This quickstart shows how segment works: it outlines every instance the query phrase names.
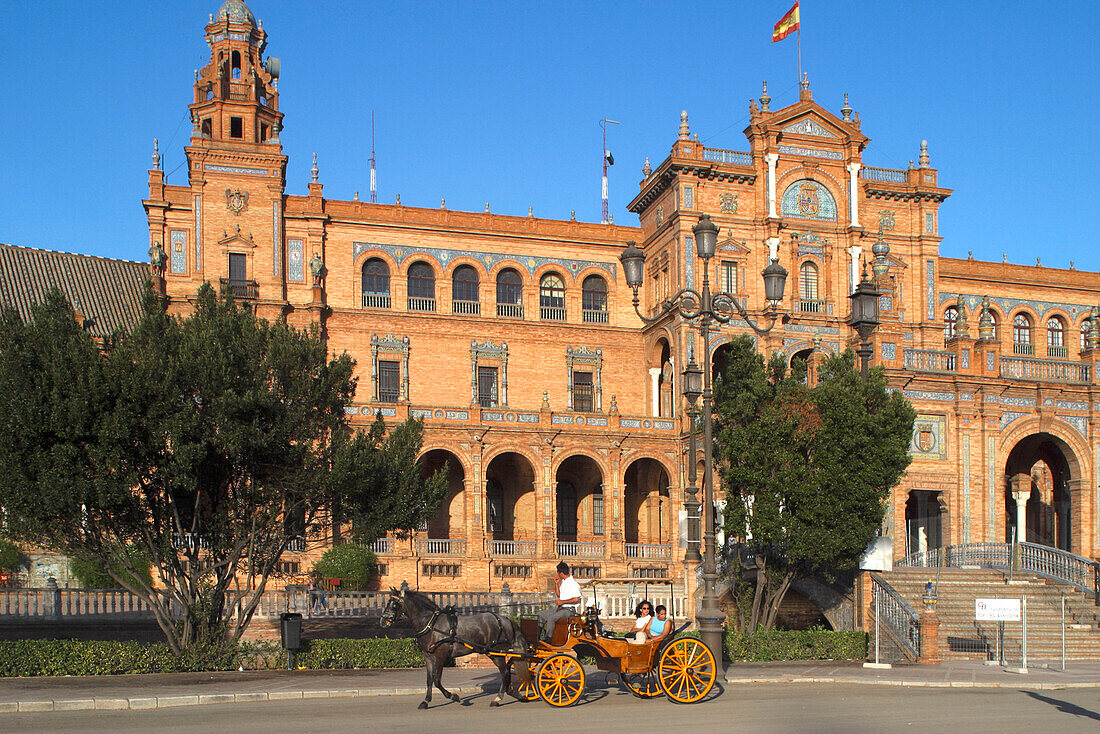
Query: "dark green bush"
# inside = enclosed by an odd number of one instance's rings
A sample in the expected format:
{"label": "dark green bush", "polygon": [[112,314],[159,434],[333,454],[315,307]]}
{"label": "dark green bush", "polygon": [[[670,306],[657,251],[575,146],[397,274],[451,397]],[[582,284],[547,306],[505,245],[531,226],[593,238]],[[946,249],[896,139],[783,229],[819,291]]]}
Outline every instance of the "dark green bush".
{"label": "dark green bush", "polygon": [[[242,643],[238,646],[176,655],[165,644],[109,641],[45,640],[22,640],[18,641],[0,641],[0,677],[27,676],[75,676],[230,670],[255,670],[285,668],[286,652],[275,642]],[[423,657],[412,639],[343,639],[306,641],[306,648],[296,657],[298,667],[317,669],[360,669],[421,667],[424,663]]]}
{"label": "dark green bush", "polygon": [[822,629],[800,630],[774,630],[747,635],[734,629],[727,629],[725,637],[725,657],[730,660],[754,661],[805,660],[836,660],[865,659],[867,654],[867,635],[863,632],[836,632]]}
{"label": "dark green bush", "polygon": [[[119,583],[112,578],[108,572],[108,565],[102,559],[83,556],[70,559],[70,571],[80,584],[82,588],[97,589],[112,589],[119,588]],[[152,586],[151,563],[147,553],[135,545],[130,545],[126,552],[134,566],[138,569],[140,579],[148,586]]]}
{"label": "dark green bush", "polygon": [[377,559],[374,553],[365,546],[353,543],[348,543],[334,546],[327,550],[313,566],[313,572],[324,578],[355,579],[359,589],[367,589],[371,578],[377,574]]}
{"label": "dark green bush", "polygon": [[15,571],[26,562],[19,547],[13,542],[5,538],[0,537],[0,572],[7,571]]}

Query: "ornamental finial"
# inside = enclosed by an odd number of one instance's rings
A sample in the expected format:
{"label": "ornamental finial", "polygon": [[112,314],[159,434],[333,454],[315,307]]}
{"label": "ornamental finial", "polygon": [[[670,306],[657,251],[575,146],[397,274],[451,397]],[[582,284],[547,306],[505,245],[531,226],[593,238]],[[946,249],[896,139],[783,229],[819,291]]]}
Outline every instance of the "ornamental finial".
{"label": "ornamental finial", "polygon": [[161,157],[159,151],[159,142],[157,138],[154,138],[154,143],[152,156],[153,170],[161,170]]}
{"label": "ornamental finial", "polygon": [[930,159],[928,151],[928,144],[927,140],[922,140],[920,145],[919,164],[920,168],[925,169],[930,168]]}
{"label": "ornamental finial", "polygon": [[767,87],[767,80],[762,82],[763,89],[762,94],[759,100],[761,106],[760,109],[761,112],[770,112],[769,104],[770,105],[771,98],[768,94]]}
{"label": "ornamental finial", "polygon": [[318,182],[318,176],[319,172],[317,164],[317,154],[313,152],[312,158],[311,179],[314,183]]}
{"label": "ornamental finial", "polygon": [[852,109],[849,104],[849,97],[848,93],[844,93],[844,104],[841,109],[843,121],[848,122],[852,121],[851,115]]}
{"label": "ornamental finial", "polygon": [[688,111],[683,110],[680,116],[679,135],[679,139],[684,140],[690,140],[690,131],[688,121]]}
{"label": "ornamental finial", "polygon": [[642,172],[643,176],[647,179],[651,176],[652,170],[649,158],[646,156],[644,164],[642,168]]}

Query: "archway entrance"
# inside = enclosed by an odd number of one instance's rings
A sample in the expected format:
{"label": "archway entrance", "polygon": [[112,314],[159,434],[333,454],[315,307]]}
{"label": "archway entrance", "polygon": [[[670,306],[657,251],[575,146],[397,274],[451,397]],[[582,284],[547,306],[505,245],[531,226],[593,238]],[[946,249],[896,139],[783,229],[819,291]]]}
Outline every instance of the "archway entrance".
{"label": "archway entrance", "polygon": [[1006,541],[1011,542],[1016,536],[1021,541],[1046,545],[1065,550],[1071,550],[1073,539],[1071,529],[1072,522],[1071,483],[1080,478],[1079,464],[1071,449],[1060,438],[1048,433],[1037,433],[1022,439],[1011,451],[1006,464],[1007,485],[1005,507]]}
{"label": "archway entrance", "polygon": [[420,471],[424,478],[443,468],[446,472],[448,489],[438,509],[433,517],[427,524],[428,537],[440,539],[457,538],[464,537],[466,524],[465,519],[464,472],[461,462],[453,453],[442,449],[436,449],[427,452],[420,460]]}
{"label": "archway entrance", "polygon": [[556,473],[555,495],[557,512],[556,521],[557,539],[563,541],[603,540],[606,530],[602,473],[599,466],[592,458],[581,455],[574,455],[565,459],[559,466]]}
{"label": "archway entrance", "polygon": [[537,534],[536,507],[534,488],[534,470],[531,464],[523,455],[512,452],[505,452],[493,458],[486,469],[486,528],[492,540],[534,540]]}
{"label": "archway entrance", "polygon": [[943,535],[943,516],[939,491],[911,490],[905,508],[907,540],[907,554],[927,551],[942,547]]}
{"label": "archway entrance", "polygon": [[640,458],[631,463],[625,472],[624,513],[624,538],[627,543],[659,544],[672,542],[670,518],[669,477],[663,465],[652,458]]}

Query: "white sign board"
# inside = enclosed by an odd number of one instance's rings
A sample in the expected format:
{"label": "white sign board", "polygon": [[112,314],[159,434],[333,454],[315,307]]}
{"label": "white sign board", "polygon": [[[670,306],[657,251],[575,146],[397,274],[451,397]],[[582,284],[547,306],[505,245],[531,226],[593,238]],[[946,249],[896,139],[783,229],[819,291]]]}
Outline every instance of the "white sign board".
{"label": "white sign board", "polygon": [[984,599],[978,597],[975,601],[975,621],[1021,621],[1021,599],[988,598]]}

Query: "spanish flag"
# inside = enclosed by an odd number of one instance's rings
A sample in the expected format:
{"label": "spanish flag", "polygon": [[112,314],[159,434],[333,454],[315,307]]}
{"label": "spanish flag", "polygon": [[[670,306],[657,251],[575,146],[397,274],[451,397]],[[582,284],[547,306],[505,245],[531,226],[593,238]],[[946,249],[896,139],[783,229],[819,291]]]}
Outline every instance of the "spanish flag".
{"label": "spanish flag", "polygon": [[772,38],[772,42],[777,42],[783,40],[791,33],[800,29],[799,7],[799,3],[795,2],[794,6],[774,26]]}

